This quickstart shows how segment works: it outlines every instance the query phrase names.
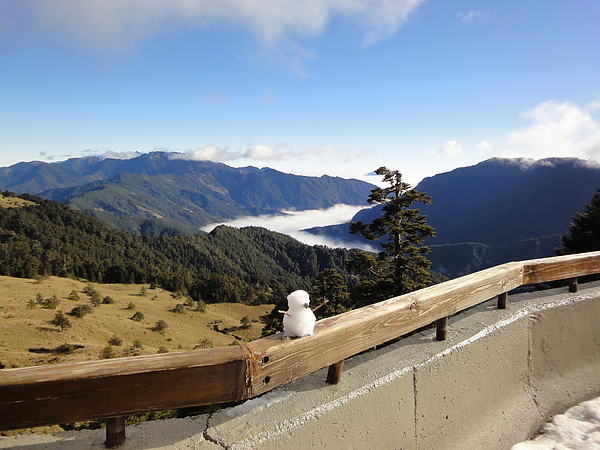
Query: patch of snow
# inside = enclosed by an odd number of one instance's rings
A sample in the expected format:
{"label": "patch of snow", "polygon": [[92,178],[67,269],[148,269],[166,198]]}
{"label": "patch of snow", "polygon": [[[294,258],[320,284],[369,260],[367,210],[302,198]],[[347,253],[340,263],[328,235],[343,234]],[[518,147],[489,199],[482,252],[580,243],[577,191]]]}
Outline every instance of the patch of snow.
{"label": "patch of snow", "polygon": [[542,430],[542,434],[534,439],[519,443],[512,446],[511,450],[562,450],[570,449],[593,450],[600,450],[600,397],[582,403],[569,409],[564,413],[553,417],[551,421],[544,425]]}

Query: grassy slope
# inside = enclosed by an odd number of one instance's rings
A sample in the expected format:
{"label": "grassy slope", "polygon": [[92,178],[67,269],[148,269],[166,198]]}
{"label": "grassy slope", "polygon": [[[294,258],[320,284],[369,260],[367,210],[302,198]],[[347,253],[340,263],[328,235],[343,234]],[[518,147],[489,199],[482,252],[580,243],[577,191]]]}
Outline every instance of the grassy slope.
{"label": "grassy slope", "polygon": [[[208,304],[205,313],[188,310],[183,314],[171,312],[177,303],[183,303],[183,299],[175,299],[171,293],[158,289],[147,289],[145,297],[141,295],[141,285],[107,284],[90,284],[105,297],[110,296],[115,302],[93,308],[93,312],[81,318],[67,316],[73,326],[62,332],[48,323],[59,309],[68,314],[76,305],[89,304],[89,296],[83,293],[86,283],[70,279],[51,277],[41,280],[23,279],[0,276],[0,362],[8,368],[98,359],[101,350],[107,345],[108,339],[115,335],[122,339],[123,345],[113,347],[117,356],[123,355],[136,339],[144,346],[137,354],[155,354],[160,347],[165,347],[169,352],[192,349],[203,339],[209,339],[214,347],[227,346],[235,340],[234,335],[245,341],[258,339],[263,327],[258,318],[273,309],[272,305],[249,306],[241,304]],[[61,300],[56,310],[46,309],[39,306],[31,310],[28,306],[30,300],[35,300],[39,292],[45,299],[55,295]],[[70,354],[29,352],[30,348],[54,349],[62,344],[71,344],[84,346]],[[215,324],[221,329],[240,327],[240,319],[246,315],[253,321],[248,329],[233,329],[226,334],[213,330]],[[163,334],[150,329],[160,319],[165,320],[169,326]],[[129,319],[137,311],[141,311],[145,317],[140,323]],[[68,299],[69,293],[74,290],[78,292],[80,300],[75,302]],[[135,309],[126,309],[131,301],[135,304]]]}
{"label": "grassy slope", "polygon": [[31,205],[34,203],[29,201],[14,197],[5,197],[4,195],[0,194],[0,206],[1,208],[5,208],[18,207],[26,205]]}

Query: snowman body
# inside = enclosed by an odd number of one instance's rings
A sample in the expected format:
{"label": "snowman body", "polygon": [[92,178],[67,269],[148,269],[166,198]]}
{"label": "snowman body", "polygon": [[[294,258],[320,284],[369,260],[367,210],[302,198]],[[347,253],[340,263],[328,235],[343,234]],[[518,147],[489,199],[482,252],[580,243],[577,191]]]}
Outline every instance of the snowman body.
{"label": "snowman body", "polygon": [[287,337],[297,337],[312,336],[316,322],[316,318],[310,307],[310,301],[308,293],[302,290],[299,290],[292,293],[287,297],[289,310],[284,315],[283,319],[284,335]]}

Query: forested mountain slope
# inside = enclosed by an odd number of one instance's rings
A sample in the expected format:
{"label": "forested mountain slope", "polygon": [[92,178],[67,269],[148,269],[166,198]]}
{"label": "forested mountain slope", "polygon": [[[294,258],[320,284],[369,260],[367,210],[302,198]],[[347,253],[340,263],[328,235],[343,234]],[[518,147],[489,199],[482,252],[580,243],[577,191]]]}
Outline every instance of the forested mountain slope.
{"label": "forested mountain slope", "polygon": [[78,158],[56,163],[21,163],[0,169],[0,187],[13,192],[34,194],[63,203],[96,216],[112,226],[147,235],[173,235],[181,232],[190,233],[209,223],[226,221],[240,216],[269,214],[288,209],[323,209],[339,203],[355,205],[365,204],[372,185],[361,181],[328,176],[310,177],[287,174],[268,168],[259,169],[254,167],[235,168],[219,163],[178,159],[177,153],[153,152],[129,160],[101,159],[96,157]]}
{"label": "forested mountain slope", "polygon": [[96,219],[59,203],[24,194],[19,197],[35,203],[19,207],[0,208],[0,275],[23,277],[50,275],[79,278],[96,282],[129,283],[154,283],[174,292],[184,291],[193,298],[211,302],[277,303],[281,297],[296,289],[309,289],[315,276],[324,269],[334,268],[344,275],[346,262],[353,252],[347,250],[305,245],[288,236],[256,228],[237,229],[221,226],[209,234],[183,235],[172,237],[151,238],[113,229]]}

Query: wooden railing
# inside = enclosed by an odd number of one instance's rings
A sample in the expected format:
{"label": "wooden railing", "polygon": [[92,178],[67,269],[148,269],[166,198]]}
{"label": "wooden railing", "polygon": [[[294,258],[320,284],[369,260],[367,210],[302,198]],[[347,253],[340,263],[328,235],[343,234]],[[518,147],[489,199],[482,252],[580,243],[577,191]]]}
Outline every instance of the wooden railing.
{"label": "wooden railing", "polygon": [[506,292],[523,285],[565,279],[571,279],[570,290],[576,291],[576,278],[600,272],[600,252],[579,254],[508,263],[318,321],[313,337],[285,340],[277,334],[233,347],[198,350],[175,353],[56,365],[0,370],[0,430],[107,418],[107,446],[113,447],[121,444],[125,439],[124,416],[137,413],[243,400],[256,396],[329,365],[328,382],[338,382],[344,359],[435,322],[438,326],[437,339],[444,339],[448,316],[498,296],[498,307],[506,307]]}

